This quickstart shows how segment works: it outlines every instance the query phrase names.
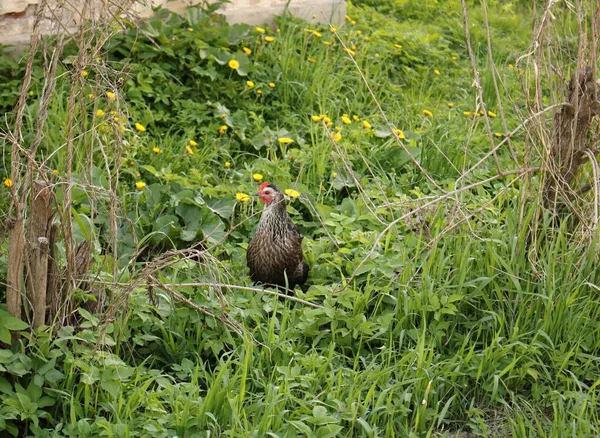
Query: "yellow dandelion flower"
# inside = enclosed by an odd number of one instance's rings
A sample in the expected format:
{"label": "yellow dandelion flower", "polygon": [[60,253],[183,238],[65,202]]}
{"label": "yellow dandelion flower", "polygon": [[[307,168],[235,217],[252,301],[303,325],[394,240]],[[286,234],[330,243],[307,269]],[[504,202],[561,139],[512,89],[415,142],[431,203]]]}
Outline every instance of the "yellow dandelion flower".
{"label": "yellow dandelion flower", "polygon": [[293,189],[285,189],[284,192],[287,195],[291,197],[296,198],[300,196],[300,193],[297,191]]}
{"label": "yellow dandelion flower", "polygon": [[240,65],[239,62],[233,59],[231,59],[230,61],[229,59],[228,65],[230,68],[235,70],[239,68]]}
{"label": "yellow dandelion flower", "polygon": [[370,37],[369,36],[365,36],[365,41],[369,41],[370,39]]}
{"label": "yellow dandelion flower", "polygon": [[454,107],[454,104],[452,103],[447,103],[448,108],[450,108],[450,109]]}
{"label": "yellow dandelion flower", "polygon": [[405,139],[405,137],[404,132],[400,129],[398,129],[396,128],[392,130],[395,135],[400,139]]}
{"label": "yellow dandelion flower", "polygon": [[189,29],[188,27],[188,31],[190,32],[193,32],[194,30],[194,29],[190,27]]}
{"label": "yellow dandelion flower", "polygon": [[246,47],[242,47],[244,48],[242,49],[247,55],[251,55],[252,51],[252,50]]}
{"label": "yellow dandelion flower", "polygon": [[440,75],[440,71],[437,69],[435,69],[434,72],[435,75]]}
{"label": "yellow dandelion flower", "polygon": [[351,54],[349,55],[353,56],[355,55],[355,51],[349,48],[348,48],[343,49],[347,52],[345,53]]}
{"label": "yellow dandelion flower", "polygon": [[433,115],[431,111],[427,110],[423,110],[423,114],[427,117],[430,117],[430,119]]}
{"label": "yellow dandelion flower", "polygon": [[218,130],[219,134],[223,134],[228,130],[228,126],[227,125],[224,125],[220,126]]}
{"label": "yellow dandelion flower", "polygon": [[224,164],[225,168],[229,168],[231,167],[231,163],[228,161],[227,160]]}
{"label": "yellow dandelion flower", "polygon": [[331,176],[334,178],[337,178],[338,175],[337,172],[333,172]]}
{"label": "yellow dandelion flower", "polygon": [[93,93],[89,93],[88,96],[89,99],[93,99],[95,98],[95,94]]}
{"label": "yellow dandelion flower", "polygon": [[332,139],[337,142],[341,141],[342,138],[342,134],[340,132],[336,132],[336,133],[332,135]]}
{"label": "yellow dandelion flower", "polygon": [[280,137],[282,138],[278,138],[278,142],[281,144],[289,144],[293,142],[294,140],[290,138],[284,137]]}
{"label": "yellow dandelion flower", "polygon": [[275,88],[276,84],[272,82],[271,82],[268,84],[270,88]]}
{"label": "yellow dandelion flower", "polygon": [[359,121],[360,119],[357,115],[353,115],[352,118],[354,121]]}
{"label": "yellow dandelion flower", "polygon": [[323,116],[323,120],[328,126],[332,124],[332,123],[331,119],[327,116]]}
{"label": "yellow dandelion flower", "polygon": [[117,123],[120,121],[119,117],[115,116],[114,118],[113,116],[113,121]]}
{"label": "yellow dandelion flower", "polygon": [[32,90],[30,91],[29,91],[28,95],[30,96],[34,96],[35,94],[36,93]]}
{"label": "yellow dandelion flower", "polygon": [[253,88],[255,85],[255,83],[253,81],[249,80],[245,82],[247,83],[246,84],[249,88]]}
{"label": "yellow dandelion flower", "polygon": [[258,182],[262,181],[263,177],[263,175],[258,173],[254,173],[252,176],[254,180],[254,181]]}
{"label": "yellow dandelion flower", "polygon": [[84,76],[84,78],[88,76],[89,74],[86,70],[82,70],[80,73],[83,78]]}
{"label": "yellow dandelion flower", "polygon": [[255,29],[259,34],[263,34],[265,33],[265,29],[261,27],[256,27]]}
{"label": "yellow dandelion flower", "polygon": [[346,115],[343,115],[341,119],[344,125],[345,124],[351,124],[352,122],[350,118]]}
{"label": "yellow dandelion flower", "polygon": [[193,147],[194,147],[198,146],[197,142],[193,141],[195,140],[190,139],[189,141],[189,145]]}
{"label": "yellow dandelion flower", "polygon": [[371,129],[372,125],[366,120],[364,120],[362,124],[362,127],[365,129]]}
{"label": "yellow dandelion flower", "polygon": [[473,115],[473,113],[469,111],[465,111],[464,110],[463,115],[467,117],[472,117]]}
{"label": "yellow dandelion flower", "polygon": [[105,93],[107,94],[106,95],[108,99],[112,101],[116,100],[116,96],[114,92],[109,91]]}
{"label": "yellow dandelion flower", "polygon": [[146,127],[139,123],[135,123],[135,128],[138,132],[142,132],[146,131]]}
{"label": "yellow dandelion flower", "polygon": [[323,44],[327,46],[331,46],[333,44],[329,41],[324,41]]}
{"label": "yellow dandelion flower", "polygon": [[397,49],[402,49],[402,46],[399,44],[394,44],[394,47]]}
{"label": "yellow dandelion flower", "polygon": [[311,115],[311,120],[316,123],[320,122],[324,117],[321,115],[313,115],[312,117]]}
{"label": "yellow dandelion flower", "polygon": [[192,148],[188,145],[187,147],[186,145],[185,151],[190,155],[194,155],[194,152]]}
{"label": "yellow dandelion flower", "polygon": [[52,170],[52,174],[54,175],[58,175],[58,173],[59,173],[57,169],[53,169],[55,170]]}
{"label": "yellow dandelion flower", "polygon": [[330,31],[333,33],[337,32],[338,28],[337,30],[337,27],[332,27],[331,26]]}
{"label": "yellow dandelion flower", "polygon": [[275,38],[270,36],[268,36],[264,38],[266,42],[272,43],[271,42],[275,41]]}
{"label": "yellow dandelion flower", "polygon": [[457,56],[453,56],[450,58],[454,61],[457,61],[458,57]]}
{"label": "yellow dandelion flower", "polygon": [[310,57],[306,60],[310,63],[315,63],[316,61],[316,59],[312,57]]}
{"label": "yellow dandelion flower", "polygon": [[488,113],[489,117],[494,118],[497,116],[494,112],[490,111],[488,111]]}
{"label": "yellow dandelion flower", "polygon": [[152,151],[157,154],[161,153],[162,151],[161,149],[157,147],[153,147]]}
{"label": "yellow dandelion flower", "polygon": [[361,30],[357,30],[356,33],[356,35],[360,36],[362,33],[362,31]]}
{"label": "yellow dandelion flower", "polygon": [[260,95],[262,94],[262,90],[261,89],[257,89],[259,90],[256,90],[256,93]]}
{"label": "yellow dandelion flower", "polygon": [[505,135],[499,132],[496,132],[494,135],[495,137],[500,138],[504,136]]}
{"label": "yellow dandelion flower", "polygon": [[352,20],[351,23],[352,26],[355,26],[356,25],[356,21],[354,20]]}
{"label": "yellow dandelion flower", "polygon": [[243,193],[236,193],[235,198],[240,202],[246,202],[250,201],[251,197],[247,194]]}
{"label": "yellow dandelion flower", "polygon": [[137,181],[135,184],[136,188],[141,191],[142,190],[146,187],[146,183],[142,181]]}
{"label": "yellow dandelion flower", "polygon": [[357,47],[354,43],[351,47],[351,48],[354,52],[357,48]]}
{"label": "yellow dandelion flower", "polygon": [[102,117],[106,114],[105,113],[102,109],[98,109],[96,112],[96,116],[98,117]]}
{"label": "yellow dandelion flower", "polygon": [[5,187],[9,188],[13,186],[13,182],[12,179],[8,178],[5,178],[3,182],[3,183],[5,186]]}
{"label": "yellow dandelion flower", "polygon": [[345,16],[345,20],[351,22],[349,21],[353,21],[352,20],[350,16],[346,14]]}

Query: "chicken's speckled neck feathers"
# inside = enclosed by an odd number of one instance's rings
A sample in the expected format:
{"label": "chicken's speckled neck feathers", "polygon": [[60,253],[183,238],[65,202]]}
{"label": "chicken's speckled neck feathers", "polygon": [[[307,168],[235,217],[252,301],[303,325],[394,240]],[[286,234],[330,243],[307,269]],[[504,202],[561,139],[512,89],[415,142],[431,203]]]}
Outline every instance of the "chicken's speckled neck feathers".
{"label": "chicken's speckled neck feathers", "polygon": [[287,213],[285,200],[283,194],[277,192],[274,200],[270,203],[266,205],[261,216],[257,229],[257,234],[264,232],[270,233],[274,239],[280,238],[288,231],[288,223],[291,224],[291,220]]}

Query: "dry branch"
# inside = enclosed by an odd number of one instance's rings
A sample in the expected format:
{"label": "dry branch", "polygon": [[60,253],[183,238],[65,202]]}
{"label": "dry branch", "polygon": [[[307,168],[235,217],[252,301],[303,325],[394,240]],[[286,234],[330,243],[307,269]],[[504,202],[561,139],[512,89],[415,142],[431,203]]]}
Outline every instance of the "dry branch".
{"label": "dry branch", "polygon": [[573,186],[581,166],[587,161],[587,153],[590,149],[588,134],[594,118],[600,116],[600,101],[598,101],[598,84],[591,68],[586,68],[579,71],[571,78],[568,89],[568,104],[554,115],[554,122],[553,133],[551,141],[549,163],[549,173],[545,181],[544,192],[544,202],[546,207],[559,211],[577,195]]}
{"label": "dry branch", "polygon": [[21,319],[21,301],[22,272],[24,249],[24,219],[21,217],[11,221],[8,221],[9,233],[8,259],[7,284],[7,309],[11,315]]}

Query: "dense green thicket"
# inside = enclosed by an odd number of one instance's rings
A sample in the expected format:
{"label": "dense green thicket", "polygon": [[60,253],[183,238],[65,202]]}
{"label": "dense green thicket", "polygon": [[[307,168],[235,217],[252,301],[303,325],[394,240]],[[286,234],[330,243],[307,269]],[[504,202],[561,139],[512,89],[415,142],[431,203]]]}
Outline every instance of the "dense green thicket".
{"label": "dense green thicket", "polygon": [[[80,71],[69,61],[62,64],[39,155],[43,175],[52,182],[64,182],[66,157],[63,146],[68,109],[66,99],[74,80],[83,78],[78,98],[73,199],[75,240],[91,240],[95,259],[92,271],[99,285],[105,281],[110,303],[124,295],[129,302],[108,322],[82,308],[77,311],[77,327],[63,326],[53,337],[40,329],[0,351],[0,428],[15,435],[64,436],[426,436],[464,430],[484,436],[597,436],[600,329],[595,241],[585,246],[566,223],[557,228],[536,209],[533,176],[524,208],[521,179],[500,178],[448,196],[401,220],[402,215],[449,191],[497,175],[491,156],[462,179],[456,180],[490,151],[491,143],[476,98],[458,1],[360,1],[349,4],[346,23],[336,29],[281,16],[276,30],[227,24],[216,15],[194,8],[180,16],[164,11],[109,38],[100,57]],[[298,297],[322,305],[316,308],[254,292],[190,285],[220,282],[247,286],[244,250],[257,221],[256,206],[244,200],[262,178],[302,194],[289,200],[288,210],[304,234],[311,288]],[[495,144],[507,135],[501,117],[511,131],[520,124],[525,106],[515,61],[531,43],[530,25],[524,5],[490,2],[489,18],[494,60],[501,82],[502,115],[492,83],[481,4],[469,4],[472,40]],[[156,271],[152,300],[144,283],[134,284],[151,258],[172,248],[186,248],[200,241],[211,250],[201,258],[178,259]],[[0,111],[9,111],[15,103],[24,65],[3,57],[0,63]],[[38,65],[27,109],[25,140],[31,138],[44,76]],[[119,201],[117,261],[110,233],[109,189],[117,192]],[[172,288],[202,308],[240,324],[241,332],[172,298]],[[11,331],[24,328],[1,308],[0,340],[9,344]],[[517,161],[523,159],[525,135],[521,131],[511,138]],[[516,166],[505,148],[500,149],[497,162],[506,171]],[[10,148],[6,145],[0,177],[8,178]],[[387,125],[360,73],[368,83],[392,126]],[[568,30],[564,34],[564,54],[573,51]],[[5,270],[6,243],[1,244],[0,269]],[[89,291],[77,291],[78,303],[90,299]],[[56,184],[59,201],[65,185]],[[532,239],[532,228],[545,238]],[[114,283],[136,285],[116,289]],[[399,221],[384,234],[385,225]],[[419,170],[411,155],[430,177]]]}

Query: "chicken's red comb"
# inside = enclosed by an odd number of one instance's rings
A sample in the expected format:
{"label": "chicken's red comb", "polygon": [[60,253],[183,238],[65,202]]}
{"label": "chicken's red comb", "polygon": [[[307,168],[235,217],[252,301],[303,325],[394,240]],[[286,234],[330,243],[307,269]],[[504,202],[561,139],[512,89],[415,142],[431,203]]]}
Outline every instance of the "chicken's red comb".
{"label": "chicken's red comb", "polygon": [[260,189],[261,190],[265,189],[266,187],[270,185],[270,183],[266,182],[265,182],[261,184]]}

